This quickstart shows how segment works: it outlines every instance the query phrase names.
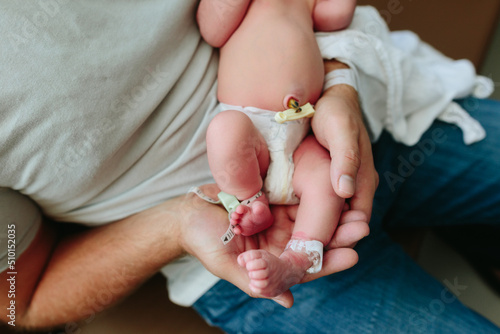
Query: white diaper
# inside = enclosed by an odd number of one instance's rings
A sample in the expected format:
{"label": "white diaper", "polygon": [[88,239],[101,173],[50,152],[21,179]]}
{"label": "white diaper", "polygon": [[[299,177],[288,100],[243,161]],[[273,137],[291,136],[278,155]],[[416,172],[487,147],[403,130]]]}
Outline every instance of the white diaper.
{"label": "white diaper", "polygon": [[253,123],[263,136],[267,143],[270,155],[270,162],[264,184],[263,190],[271,204],[298,204],[299,201],[293,190],[292,179],[294,171],[293,156],[294,152],[308,133],[310,126],[310,119],[306,118],[290,121],[280,124],[275,121],[276,112],[252,107],[246,107],[234,106],[221,103],[222,110],[235,110],[243,112],[251,119]]}

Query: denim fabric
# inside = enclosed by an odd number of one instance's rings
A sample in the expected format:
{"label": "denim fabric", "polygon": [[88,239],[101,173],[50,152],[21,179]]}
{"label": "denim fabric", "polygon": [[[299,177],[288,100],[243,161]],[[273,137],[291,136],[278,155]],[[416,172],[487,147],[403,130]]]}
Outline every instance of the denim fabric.
{"label": "denim fabric", "polygon": [[500,329],[459,302],[453,293],[464,289],[458,278],[440,283],[426,273],[389,238],[385,231],[386,227],[431,226],[461,224],[500,224],[500,102],[468,98],[459,102],[487,129],[486,140],[467,146],[463,144],[461,130],[454,126],[436,121],[417,145],[410,147],[395,143],[386,132],[373,147],[375,163],[380,176],[380,184],[375,195],[370,235],[358,243],[356,249],[361,257],[359,263],[349,270],[293,287],[295,303],[291,309],[285,309],[271,301],[251,298],[225,281],[220,281],[192,306],[210,323],[229,333],[490,333],[500,333]]}

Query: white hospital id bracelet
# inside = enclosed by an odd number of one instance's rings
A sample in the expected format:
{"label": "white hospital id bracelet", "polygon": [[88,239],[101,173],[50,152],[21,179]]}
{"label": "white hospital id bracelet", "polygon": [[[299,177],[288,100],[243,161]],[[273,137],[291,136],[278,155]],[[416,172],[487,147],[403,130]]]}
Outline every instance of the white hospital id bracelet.
{"label": "white hospital id bracelet", "polygon": [[326,74],[324,80],[324,84],[323,89],[324,91],[331,87],[335,85],[341,84],[345,84],[353,87],[357,92],[358,90],[355,70],[349,69],[337,69]]}

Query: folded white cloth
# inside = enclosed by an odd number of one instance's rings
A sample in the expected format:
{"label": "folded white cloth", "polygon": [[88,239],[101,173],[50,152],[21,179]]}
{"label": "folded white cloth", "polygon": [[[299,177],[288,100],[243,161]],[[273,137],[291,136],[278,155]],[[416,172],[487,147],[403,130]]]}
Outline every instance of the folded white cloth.
{"label": "folded white cloth", "polygon": [[415,144],[436,118],[458,125],[464,133],[464,141],[468,144],[481,140],[485,135],[484,129],[457,104],[452,100],[470,95],[482,98],[488,97],[493,91],[493,84],[490,79],[476,75],[473,64],[467,60],[452,60],[419,39],[417,35],[409,31],[390,32],[385,22],[376,9],[370,6],[358,6],[352,24],[345,30],[332,33],[315,33],[324,59],[334,58],[347,64],[356,71],[360,102],[372,141],[376,141],[384,129],[391,133],[396,141],[409,145]]}

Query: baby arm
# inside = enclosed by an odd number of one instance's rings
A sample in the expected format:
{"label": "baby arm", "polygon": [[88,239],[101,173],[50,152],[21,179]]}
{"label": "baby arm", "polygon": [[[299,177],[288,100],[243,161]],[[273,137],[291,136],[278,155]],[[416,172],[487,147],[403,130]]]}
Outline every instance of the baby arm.
{"label": "baby arm", "polygon": [[313,13],[314,25],[315,31],[336,31],[348,27],[352,20],[356,5],[356,0],[318,0]]}
{"label": "baby arm", "polygon": [[197,13],[197,20],[201,34],[205,41],[214,47],[222,47],[237,28],[243,19],[251,0],[201,0]]}

